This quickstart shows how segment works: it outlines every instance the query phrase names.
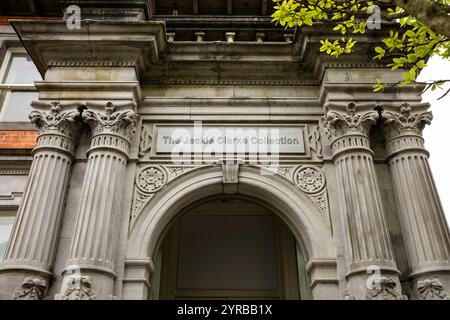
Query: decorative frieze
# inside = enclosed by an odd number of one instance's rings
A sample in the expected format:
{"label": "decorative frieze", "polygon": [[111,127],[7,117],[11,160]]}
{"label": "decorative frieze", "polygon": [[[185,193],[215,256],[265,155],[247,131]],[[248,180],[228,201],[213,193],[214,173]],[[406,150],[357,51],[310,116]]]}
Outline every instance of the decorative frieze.
{"label": "decorative frieze", "polygon": [[0,175],[28,175],[30,170],[31,169],[25,168],[1,168],[0,171]]}
{"label": "decorative frieze", "polygon": [[43,300],[45,296],[47,288],[47,281],[43,279],[38,278],[26,277],[20,285],[20,289],[13,296],[13,300]]}

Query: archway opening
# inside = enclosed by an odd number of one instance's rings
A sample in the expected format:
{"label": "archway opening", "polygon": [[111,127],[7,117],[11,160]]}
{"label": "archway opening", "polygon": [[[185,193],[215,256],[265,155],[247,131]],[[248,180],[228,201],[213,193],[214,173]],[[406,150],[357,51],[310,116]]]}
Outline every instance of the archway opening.
{"label": "archway opening", "polygon": [[182,210],[166,228],[159,242],[153,258],[155,265],[152,282],[151,299],[309,299],[311,294],[305,269],[306,258],[301,246],[284,221],[267,206],[252,199],[235,196],[220,196],[197,202]]}

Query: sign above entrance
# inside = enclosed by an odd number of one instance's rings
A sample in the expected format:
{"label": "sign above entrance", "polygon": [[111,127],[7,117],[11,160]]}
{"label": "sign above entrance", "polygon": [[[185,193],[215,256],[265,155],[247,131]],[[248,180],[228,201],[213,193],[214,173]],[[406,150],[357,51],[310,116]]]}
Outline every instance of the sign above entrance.
{"label": "sign above entrance", "polygon": [[280,126],[276,127],[272,126],[214,126],[197,125],[193,126],[158,126],[156,133],[157,137],[156,142],[156,153],[220,153],[224,154],[229,153],[265,153],[272,154],[276,153],[295,154],[305,154],[305,149],[303,131],[303,127],[299,126]]}

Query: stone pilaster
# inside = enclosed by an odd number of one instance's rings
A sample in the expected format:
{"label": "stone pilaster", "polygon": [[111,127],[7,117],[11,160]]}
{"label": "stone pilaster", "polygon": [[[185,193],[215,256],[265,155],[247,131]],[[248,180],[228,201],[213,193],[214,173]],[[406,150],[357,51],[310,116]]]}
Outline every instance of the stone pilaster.
{"label": "stone pilaster", "polygon": [[[92,131],[91,146],[87,153],[88,157],[86,172],[84,177],[76,224],[66,269],[62,292],[62,299],[109,299],[113,292],[113,281],[115,277],[115,263],[117,252],[123,190],[123,183],[131,139],[135,131],[136,117],[134,111],[135,103],[120,106],[116,106],[109,102],[101,110],[98,105],[88,104],[88,109],[83,112],[83,118],[90,126]],[[74,281],[79,283],[74,286]],[[78,273],[74,277],[73,272]]]}
{"label": "stone pilaster", "polygon": [[49,104],[38,102],[32,104],[35,109],[29,114],[30,120],[40,129],[40,134],[37,140],[37,146],[33,151],[33,160],[22,201],[18,211],[12,233],[3,263],[0,264],[0,298],[10,299],[12,291],[14,299],[41,299],[45,297],[47,287],[52,275],[51,271],[54,260],[55,251],[59,235],[60,225],[71,168],[76,139],[78,133],[80,112],[75,104],[63,106],[57,103]]}
{"label": "stone pilaster", "polygon": [[393,181],[399,216],[409,264],[411,271],[410,277],[413,281],[413,297],[421,299],[444,299],[450,292],[450,234],[429,165],[427,151],[424,147],[422,132],[426,124],[431,124],[432,114],[427,111],[428,104],[417,104],[413,106],[404,103],[401,107],[384,106],[382,114],[385,124],[386,150]]}
{"label": "stone pilaster", "polygon": [[388,229],[386,225],[381,197],[373,161],[373,152],[370,147],[369,131],[372,125],[376,123],[379,117],[378,112],[374,111],[374,105],[369,104],[356,106],[352,103],[348,105],[327,104],[325,122],[325,128],[330,139],[337,176],[341,219],[344,231],[347,261],[349,270],[347,274],[348,286],[348,296],[358,299],[401,299],[401,290],[398,278],[398,272],[394,258]]}

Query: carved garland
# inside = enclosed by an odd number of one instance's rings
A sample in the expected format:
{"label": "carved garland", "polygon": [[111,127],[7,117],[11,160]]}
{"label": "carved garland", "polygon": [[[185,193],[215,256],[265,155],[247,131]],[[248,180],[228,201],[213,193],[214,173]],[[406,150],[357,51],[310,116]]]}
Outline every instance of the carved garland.
{"label": "carved garland", "polygon": [[91,283],[89,277],[85,276],[73,276],[68,279],[69,282],[66,290],[63,295],[61,299],[64,300],[95,300],[96,297],[91,288]]}
{"label": "carved garland", "polygon": [[13,299],[16,300],[40,300],[44,299],[46,290],[47,288],[47,284],[46,280],[36,278],[27,277],[21,284],[19,291],[14,294]]}
{"label": "carved garland", "polygon": [[370,300],[404,300],[406,297],[399,295],[395,290],[397,285],[395,281],[391,278],[387,277],[381,277],[367,290],[367,298]]}
{"label": "carved garland", "polygon": [[444,291],[444,287],[440,281],[436,276],[431,279],[427,279],[421,280],[417,282],[417,290],[419,298],[423,300],[450,300],[450,295]]}

